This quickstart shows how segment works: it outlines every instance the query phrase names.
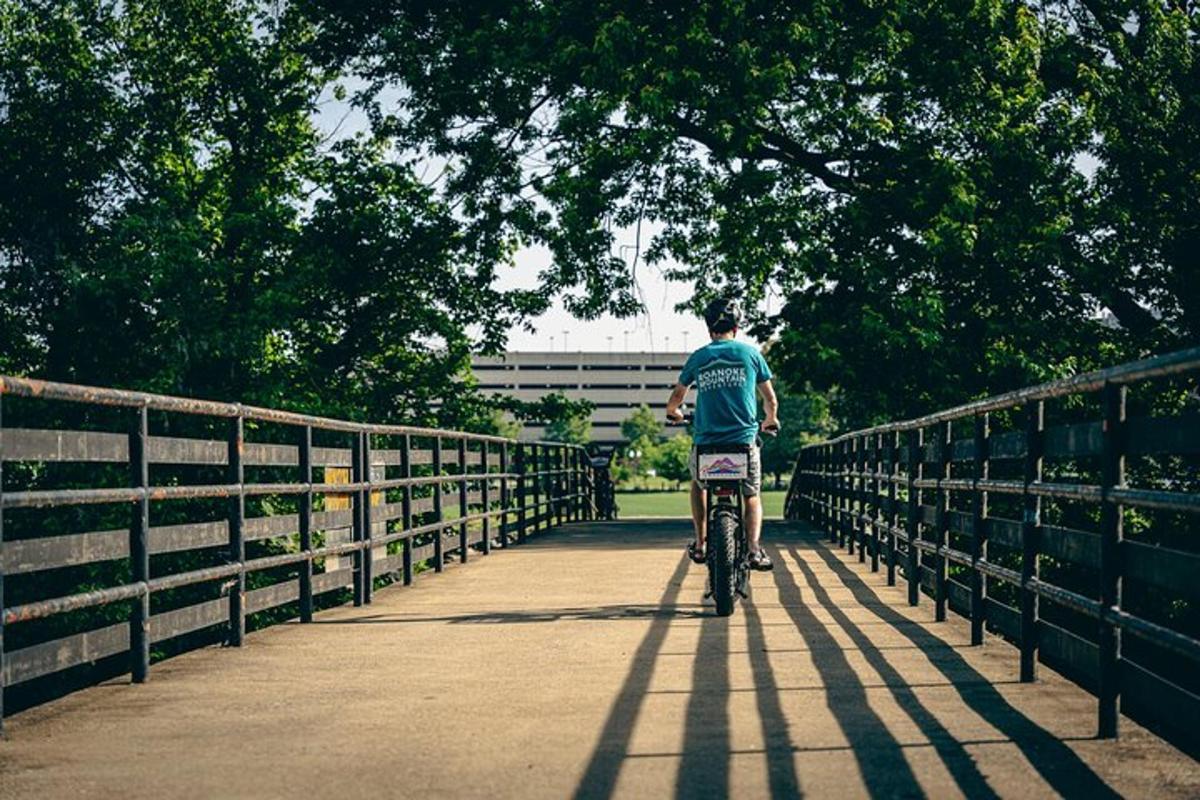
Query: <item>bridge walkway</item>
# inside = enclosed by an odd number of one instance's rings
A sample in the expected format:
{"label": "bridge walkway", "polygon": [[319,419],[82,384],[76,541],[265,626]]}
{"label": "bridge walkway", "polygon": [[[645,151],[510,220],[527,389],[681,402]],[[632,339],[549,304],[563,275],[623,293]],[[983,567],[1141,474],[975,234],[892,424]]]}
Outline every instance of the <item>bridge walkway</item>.
{"label": "bridge walkway", "polygon": [[1119,742],[1095,739],[1095,699],[1044,668],[1038,684],[1018,684],[1016,649],[999,642],[970,648],[965,621],[933,622],[930,608],[907,608],[902,587],[892,588],[813,534],[787,522],[768,524],[776,572],[754,576],[753,598],[728,619],[715,618],[701,599],[705,576],[682,557],[688,523],[684,520],[578,524],[402,588],[380,591],[371,606],[325,611],[312,625],[286,624],[251,634],[243,648],[197,650],[157,665],[147,685],[110,682],[11,717],[0,751],[0,797],[540,797],[971,796],[1197,797],[1200,771],[1193,760],[1127,720]]}

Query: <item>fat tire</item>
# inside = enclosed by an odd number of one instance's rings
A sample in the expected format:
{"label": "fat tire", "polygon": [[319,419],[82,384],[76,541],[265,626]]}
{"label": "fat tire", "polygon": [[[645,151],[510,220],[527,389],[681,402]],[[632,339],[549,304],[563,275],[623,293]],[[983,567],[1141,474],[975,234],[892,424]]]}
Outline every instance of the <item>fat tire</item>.
{"label": "fat tire", "polygon": [[713,596],[718,616],[729,616],[733,613],[736,596],[736,542],[738,523],[736,516],[732,511],[720,509],[713,515],[708,536],[708,550],[709,554]]}

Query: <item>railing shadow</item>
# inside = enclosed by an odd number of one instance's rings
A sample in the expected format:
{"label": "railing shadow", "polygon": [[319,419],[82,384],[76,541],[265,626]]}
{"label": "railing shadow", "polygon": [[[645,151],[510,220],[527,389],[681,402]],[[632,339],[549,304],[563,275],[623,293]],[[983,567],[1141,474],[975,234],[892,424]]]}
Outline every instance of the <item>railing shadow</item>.
{"label": "railing shadow", "polygon": [[805,602],[794,577],[782,559],[777,559],[773,575],[781,604],[808,647],[814,665],[826,689],[827,706],[850,746],[868,792],[873,797],[917,797],[924,793],[899,743],[884,721],[870,705],[863,682],[824,623],[819,620]]}
{"label": "railing shadow", "polygon": [[[591,757],[573,796],[579,800],[611,797],[634,730],[638,715],[650,684],[656,658],[664,643],[669,625],[670,616],[655,616],[631,660],[630,668],[607,717]],[[659,601],[659,607],[670,608],[678,599],[690,561],[682,555]]]}
{"label": "railing shadow", "polygon": [[[798,554],[794,545],[789,547],[789,552],[804,577],[812,596],[825,610],[848,636],[870,666],[877,672],[898,705],[929,740],[933,748],[958,786],[968,798],[994,798],[998,796],[964,747],[922,703],[897,669],[891,665],[881,648],[874,645],[869,636],[865,635],[832,600],[811,569]],[[786,559],[778,557],[776,562],[782,562]]]}
{"label": "railing shadow", "polygon": [[730,733],[728,703],[730,695],[729,664],[729,619],[711,616],[702,622],[692,669],[691,686],[685,717],[682,756],[679,762],[675,785],[675,796],[681,800],[712,797],[719,798],[729,797],[730,767]]}
{"label": "railing shadow", "polygon": [[752,668],[756,704],[767,762],[768,780],[772,797],[795,797],[801,795],[800,782],[795,769],[794,748],[787,721],[780,702],[778,684],[768,656],[765,634],[758,609],[751,598],[743,607],[747,630],[747,648]]}
{"label": "railing shadow", "polygon": [[[948,678],[967,707],[1011,740],[1041,777],[1060,795],[1094,799],[1120,797],[1061,740],[1012,706],[986,678],[969,664],[961,654],[924,628],[912,625],[910,620],[891,607],[882,603],[864,580],[827,548],[813,541],[808,547],[820,557],[854,596],[857,607],[866,608],[922,649],[936,669]],[[794,545],[788,549],[802,569],[807,569]],[[810,583],[816,583],[810,569],[806,570]],[[970,681],[970,686],[960,685],[961,681]]]}
{"label": "railing shadow", "polygon": [[311,625],[398,625],[432,623],[461,624],[524,624],[587,620],[604,621],[653,619],[693,619],[708,616],[701,608],[624,605],[573,607],[557,609],[494,611],[472,614],[428,615],[384,614],[329,620],[314,620]]}

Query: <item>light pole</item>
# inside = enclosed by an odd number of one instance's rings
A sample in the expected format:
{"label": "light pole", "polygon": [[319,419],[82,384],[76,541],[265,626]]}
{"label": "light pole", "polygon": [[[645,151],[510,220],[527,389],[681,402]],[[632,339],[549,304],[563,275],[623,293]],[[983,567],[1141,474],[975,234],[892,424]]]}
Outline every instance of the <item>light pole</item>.
{"label": "light pole", "polygon": [[613,337],[614,336],[610,335],[606,337],[608,342],[610,356],[613,352]]}
{"label": "light pole", "polygon": [[550,338],[550,351],[554,353],[554,344],[555,338],[552,334],[549,338]]}
{"label": "light pole", "polygon": [[623,331],[624,343],[624,351],[627,352],[629,351],[628,338],[631,331],[628,330]]}
{"label": "light pole", "polygon": [[567,352],[568,348],[568,337],[569,331],[563,329],[563,340],[564,352]]}
{"label": "light pole", "polygon": [[666,335],[664,338],[664,348],[665,352],[670,352],[670,336]]}
{"label": "light pole", "polygon": [[688,351],[688,340],[689,332],[685,330],[683,333],[683,337],[684,343],[683,348],[685,352]]}

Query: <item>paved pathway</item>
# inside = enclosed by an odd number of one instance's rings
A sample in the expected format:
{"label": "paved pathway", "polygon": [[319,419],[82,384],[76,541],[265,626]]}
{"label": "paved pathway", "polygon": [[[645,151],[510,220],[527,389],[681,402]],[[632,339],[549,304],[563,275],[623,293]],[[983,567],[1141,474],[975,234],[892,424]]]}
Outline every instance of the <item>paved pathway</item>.
{"label": "paved pathway", "polygon": [[728,619],[715,618],[701,601],[704,575],[682,557],[686,522],[628,522],[572,526],[534,542],[378,594],[372,607],[326,611],[312,626],[284,625],[251,635],[242,650],[211,648],[158,664],[144,687],[112,682],[13,717],[0,748],[0,798],[423,797],[740,797],[807,795],[815,797],[972,796],[1195,797],[1200,795],[1199,764],[1128,722],[1120,743],[1094,740],[1094,700],[1048,670],[1034,686],[1016,683],[1016,650],[999,642],[971,649],[965,622],[931,623],[931,608],[908,609],[903,594],[816,538],[778,523],[769,529],[777,571],[754,577],[753,599]]}

